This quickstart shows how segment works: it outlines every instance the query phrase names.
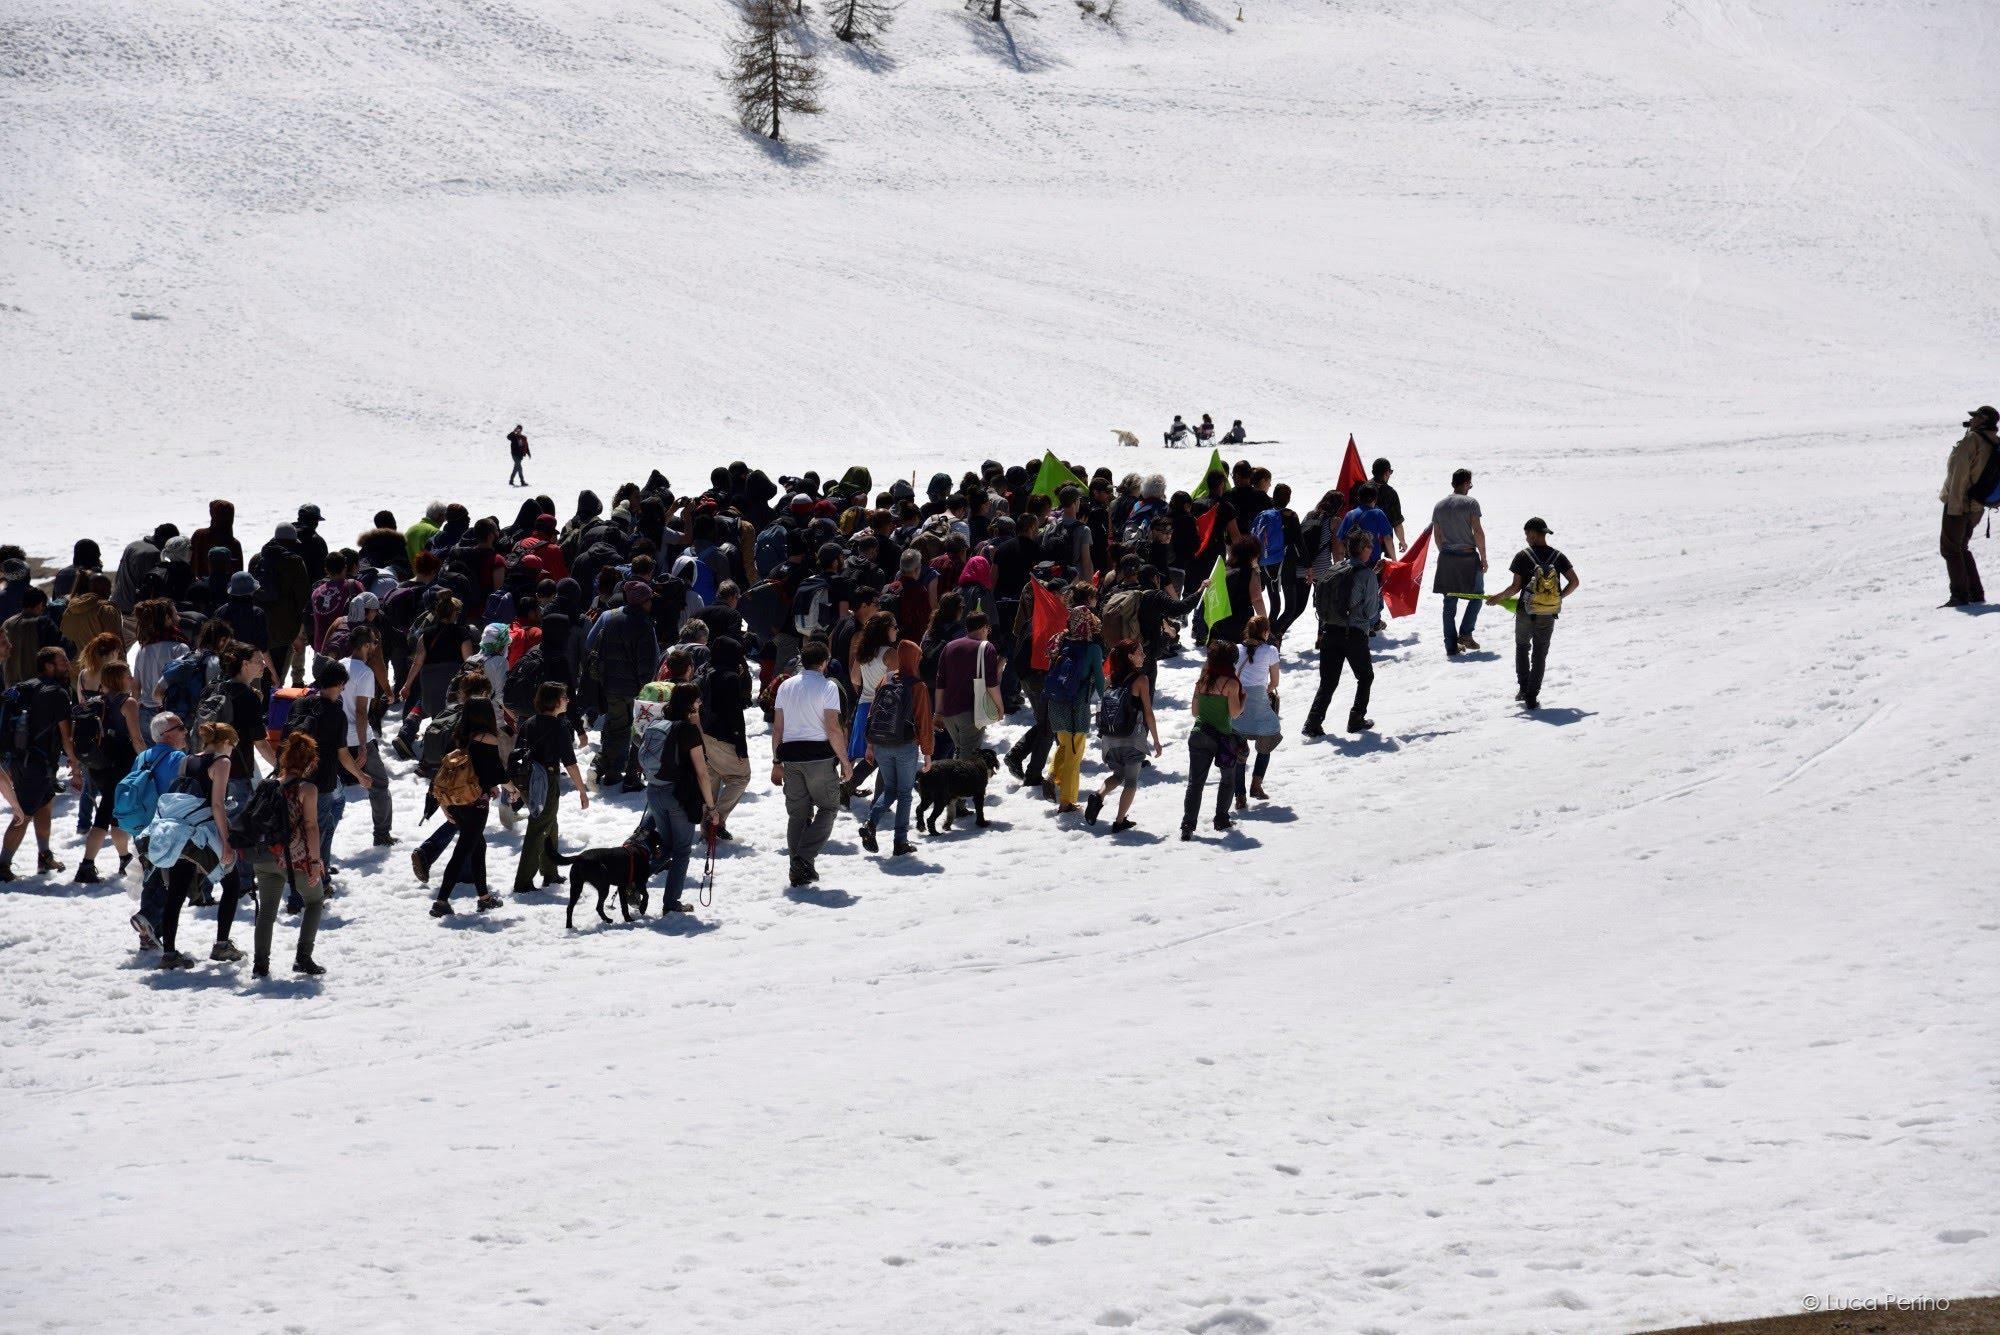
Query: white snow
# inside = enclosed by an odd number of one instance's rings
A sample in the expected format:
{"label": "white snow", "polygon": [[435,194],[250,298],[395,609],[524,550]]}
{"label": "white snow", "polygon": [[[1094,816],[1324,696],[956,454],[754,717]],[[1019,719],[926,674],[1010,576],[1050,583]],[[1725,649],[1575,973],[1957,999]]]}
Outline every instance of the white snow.
{"label": "white snow", "polygon": [[[1043,0],[1002,37],[946,4],[910,4],[873,68],[825,43],[830,107],[776,157],[735,131],[718,82],[723,4],[15,0],[0,31],[0,362],[10,370],[0,537],[54,558],[83,533],[111,543],[230,494],[253,537],[310,498],[338,534],[442,493],[510,514],[501,433],[527,422],[534,483],[559,499],[659,466],[683,483],[720,461],[930,471],[1059,450],[1192,483],[1197,456],[1150,447],[1172,411],[1246,417],[1267,461],[1309,498],[1330,481],[1345,434],[1390,457],[1413,514],[1470,465],[1501,555],[1528,513],[1547,515],[1586,583],[1557,634],[1542,718],[1513,713],[1505,618],[1482,624],[1493,660],[1446,663],[1431,594],[1379,651],[1375,741],[1283,746],[1265,805],[1227,842],[1174,843],[1184,715],[1135,812],[1153,843],[1073,831],[1003,781],[993,829],[930,840],[905,868],[861,856],[846,823],[816,896],[783,892],[782,801],[760,778],[696,920],[565,933],[551,902],[433,924],[404,864],[418,795],[401,780],[400,847],[378,856],[352,808],[340,844],[355,873],[321,937],[325,984],[251,987],[226,967],[161,979],[131,953],[124,888],[17,882],[0,901],[0,1325],[8,1328],[975,1331],[1609,1331],[1795,1310],[1802,1295],[1991,1291],[2000,1263],[1995,1132],[2000,925],[1988,875],[1992,619],[1941,613],[1935,491],[1962,410],[1995,397],[1999,125],[1988,6],[1722,1],[1373,5],[1123,0],[1116,32]],[[565,813],[565,847],[622,834],[632,801]],[[1296,729],[1314,668],[1302,642],[1287,652],[1286,722]]]}

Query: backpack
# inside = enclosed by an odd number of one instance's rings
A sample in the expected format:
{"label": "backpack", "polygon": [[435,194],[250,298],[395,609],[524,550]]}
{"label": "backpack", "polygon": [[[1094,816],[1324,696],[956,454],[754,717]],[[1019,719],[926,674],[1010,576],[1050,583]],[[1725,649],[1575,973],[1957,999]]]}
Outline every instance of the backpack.
{"label": "backpack", "polygon": [[690,547],[676,559],[671,569],[671,574],[685,581],[695,605],[689,610],[697,610],[714,602],[719,582],[715,567],[706,554],[698,554]]}
{"label": "backpack", "polygon": [[1262,544],[1261,564],[1268,567],[1281,565],[1285,558],[1285,543],[1282,512],[1274,507],[1260,512],[1252,522],[1252,533]]}
{"label": "backpack", "polygon": [[1086,653],[1086,643],[1063,638],[1051,650],[1051,662],[1043,684],[1043,694],[1045,698],[1061,702],[1074,701],[1082,691]]}
{"label": "backpack", "polygon": [[105,698],[101,696],[72,708],[71,714],[72,744],[77,755],[87,763],[96,759],[105,742]]}
{"label": "backpack", "polygon": [[438,774],[453,748],[453,738],[462,710],[461,705],[453,704],[440,711],[437,717],[426,725],[420,737],[416,770],[420,777],[430,778]]}
{"label": "backpack", "polygon": [[883,746],[903,745],[916,740],[915,715],[915,683],[893,671],[882,677],[876,687],[866,726],[867,740],[874,745]]}
{"label": "backpack", "polygon": [[28,711],[30,682],[15,685],[0,693],[0,758],[11,763],[28,750]]}
{"label": "backpack", "polygon": [[448,807],[473,805],[483,800],[485,791],[479,780],[468,752],[462,748],[454,748],[444,758],[431,781],[430,792],[440,806]]}
{"label": "backpack", "polygon": [[1115,739],[1129,736],[1140,719],[1139,703],[1133,694],[1130,680],[1123,685],[1108,689],[1102,696],[1098,707],[1097,730],[1101,738]]}
{"label": "backpack", "polygon": [[542,646],[538,645],[526,651],[507,673],[502,692],[502,703],[517,716],[525,716],[533,711],[534,697],[546,674],[545,658]]}
{"label": "backpack", "polygon": [[802,582],[792,601],[792,614],[795,631],[800,637],[807,638],[826,634],[831,628],[832,617],[831,584],[824,574],[815,574]]}
{"label": "backpack", "polygon": [[190,653],[172,662],[162,675],[160,692],[163,708],[186,721],[194,718],[198,704],[207,685],[207,670],[213,656],[205,653]]}
{"label": "backpack", "polygon": [[266,723],[267,737],[274,742],[287,731],[291,713],[304,698],[317,693],[306,687],[280,687],[272,692],[267,708]]}
{"label": "backpack", "polygon": [[166,758],[165,752],[154,754],[152,761],[141,760],[129,773],[119,780],[114,790],[112,818],[117,827],[128,834],[136,835],[151,825],[162,793],[155,772],[159,763]]}
{"label": "backpack", "polygon": [[233,833],[238,836],[241,846],[260,849],[289,845],[291,833],[290,807],[289,796],[293,781],[282,781],[274,777],[267,777],[256,785],[249,800],[233,822]]}
{"label": "backpack", "polygon": [[1525,579],[1519,606],[1523,612],[1535,615],[1555,615],[1560,613],[1562,600],[1560,576],[1556,565],[1553,561],[1545,565],[1535,557],[1532,549],[1523,548],[1533,566],[1533,572]]}
{"label": "backpack", "polygon": [[294,701],[280,728],[281,736],[302,732],[317,739],[316,725],[324,714],[335,707],[332,702],[315,690],[309,690],[304,696]]}
{"label": "backpack", "polygon": [[198,735],[199,725],[217,723],[234,725],[233,710],[226,682],[219,681],[207,687],[200,697],[195,707],[194,716],[195,721],[189,729]]}
{"label": "backpack", "polygon": [[753,562],[759,579],[769,579],[787,563],[790,550],[790,539],[789,532],[782,521],[773,523],[757,536],[753,550]]}
{"label": "backpack", "polygon": [[1108,652],[1123,640],[1139,641],[1139,610],[1143,593],[1136,589],[1126,589],[1113,594],[1104,605],[1101,616],[1101,640]]}
{"label": "backpack", "polygon": [[1354,581],[1360,568],[1351,564],[1344,564],[1336,569],[1332,577],[1315,585],[1313,595],[1316,614],[1322,622],[1337,622],[1344,619],[1350,606]]}
{"label": "backpack", "polygon": [[1993,506],[2000,501],[2000,445],[1994,445],[1990,450],[1984,467],[1968,489],[1967,499],[1982,506]]}
{"label": "backpack", "polygon": [[1076,552],[1075,534],[1079,521],[1066,516],[1050,523],[1040,535],[1038,545],[1042,557],[1067,568],[1074,565]]}

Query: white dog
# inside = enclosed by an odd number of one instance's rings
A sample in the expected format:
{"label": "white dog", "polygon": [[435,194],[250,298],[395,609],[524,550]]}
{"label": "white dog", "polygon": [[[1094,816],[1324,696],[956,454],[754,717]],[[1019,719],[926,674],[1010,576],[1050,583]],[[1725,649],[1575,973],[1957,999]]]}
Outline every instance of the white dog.
{"label": "white dog", "polygon": [[1121,429],[1113,429],[1119,445],[1126,447],[1138,447],[1140,442],[1135,433]]}

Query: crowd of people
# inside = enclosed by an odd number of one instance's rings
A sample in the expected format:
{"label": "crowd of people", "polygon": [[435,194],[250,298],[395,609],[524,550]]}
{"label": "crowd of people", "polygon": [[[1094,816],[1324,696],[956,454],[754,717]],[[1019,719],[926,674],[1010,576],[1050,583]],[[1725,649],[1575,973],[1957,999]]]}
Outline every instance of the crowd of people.
{"label": "crowd of people", "polygon": [[[986,777],[1001,768],[1079,825],[1129,831],[1168,708],[1189,713],[1181,840],[1265,800],[1284,726],[1281,648],[1311,611],[1319,677],[1297,734],[1322,737],[1343,673],[1354,678],[1345,727],[1367,732],[1386,573],[1412,555],[1389,461],[1298,513],[1291,488],[1248,460],[1208,472],[1193,491],[1170,491],[1163,476],[1075,470],[1050,457],[878,487],[867,468],[773,479],[741,462],[714,469],[702,489],[680,493],[658,472],[603,499],[585,490],[565,517],[545,495],[524,500],[510,522],[435,501],[411,524],[384,509],[346,545],[328,540],[320,508],[307,503],[259,544],[238,535],[235,507],[219,499],[191,535],[166,522],[126,545],[111,564],[88,538],[50,579],[35,580],[20,549],[0,547],[0,797],[9,807],[0,882],[31,874],[14,861],[32,831],[38,877],[68,873],[49,843],[58,793],[70,792],[83,845],[72,879],[141,878],[133,930],[164,968],[187,968],[178,922],[189,903],[217,908],[212,961],[241,960],[231,929],[246,895],[254,911],[253,974],[265,977],[280,912],[299,917],[294,969],[313,976],[320,906],[341,888],[335,833],[365,800],[374,846],[397,843],[388,752],[412,764],[434,827],[409,856],[435,917],[500,904],[486,864],[491,819],[523,832],[511,889],[528,895],[565,884],[558,814],[563,794],[644,793],[644,812],[626,845],[641,879],[664,877],[664,909],[682,911],[693,852],[735,839],[729,820],[753,779],[751,711],[768,721],[770,781],[784,792],[790,886],[806,887],[843,812],[870,854],[909,855],[913,795],[983,824]],[[1485,593],[1488,547],[1470,471],[1459,469],[1431,517],[1447,655],[1469,652],[1480,608],[1502,602],[1515,612],[1518,699],[1535,709],[1557,616],[1579,579],[1540,518],[1528,520],[1504,591]],[[1162,697],[1159,665],[1189,650],[1201,656],[1190,700]],[[995,727],[1025,724],[1003,751]],[[1085,784],[1093,742],[1103,775]]]}

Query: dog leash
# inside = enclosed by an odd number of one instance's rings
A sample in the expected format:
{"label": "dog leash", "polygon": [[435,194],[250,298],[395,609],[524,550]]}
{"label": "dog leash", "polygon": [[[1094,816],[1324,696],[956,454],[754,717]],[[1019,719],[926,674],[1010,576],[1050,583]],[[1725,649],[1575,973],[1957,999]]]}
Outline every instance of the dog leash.
{"label": "dog leash", "polygon": [[712,906],[712,892],[717,842],[716,823],[712,821],[704,821],[705,857],[702,882],[698,894],[698,904],[705,908]]}

